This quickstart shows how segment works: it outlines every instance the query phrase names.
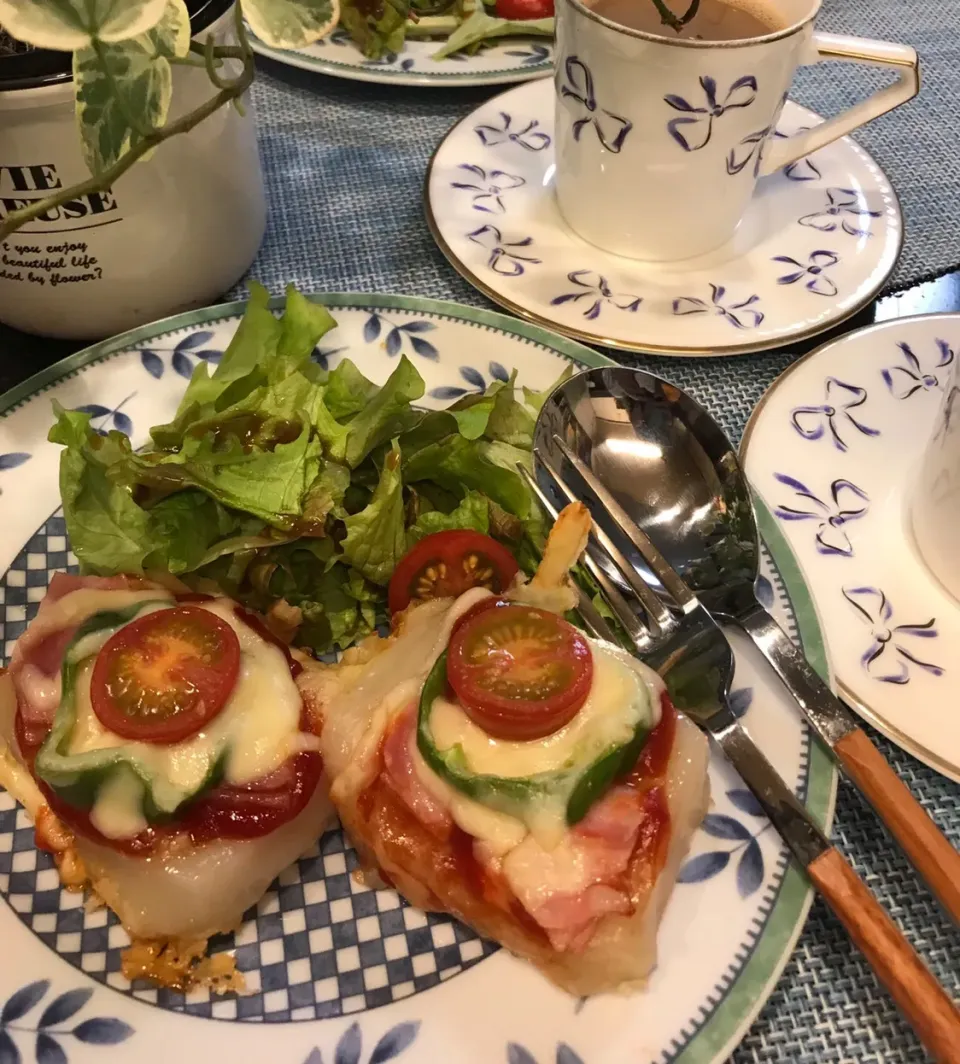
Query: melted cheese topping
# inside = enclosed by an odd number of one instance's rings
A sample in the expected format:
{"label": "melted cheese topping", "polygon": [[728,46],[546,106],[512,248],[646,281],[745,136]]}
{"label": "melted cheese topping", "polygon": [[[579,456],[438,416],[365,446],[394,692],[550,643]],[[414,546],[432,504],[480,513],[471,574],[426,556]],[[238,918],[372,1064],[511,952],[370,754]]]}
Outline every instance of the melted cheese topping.
{"label": "melted cheese topping", "polygon": [[34,665],[23,665],[18,678],[20,689],[27,704],[31,707],[51,715],[59,704],[61,696],[61,677],[59,672],[53,676],[48,676]]}
{"label": "melted cheese topping", "polygon": [[438,776],[425,762],[417,747],[415,733],[411,738],[411,756],[417,776],[426,789],[445,805],[454,821],[465,832],[486,844],[490,853],[496,857],[503,856],[519,844],[527,834],[527,827],[518,819],[491,809],[461,793]]}
{"label": "melted cheese topping", "polygon": [[[69,750],[70,755],[121,746],[152,775],[154,796],[159,808],[173,811],[186,795],[198,790],[226,749],[225,782],[239,785],[268,775],[299,750],[320,748],[318,738],[299,732],[301,699],[283,653],[235,616],[232,603],[224,600],[198,604],[227,622],[239,638],[242,659],[237,684],[224,709],[201,731],[179,743],[166,746],[127,740],[104,728],[93,711],[90,699],[90,681],[94,659],[87,660],[78,671],[76,690],[76,719]],[[110,838],[131,837],[144,827],[141,808],[141,785],[131,773],[119,773],[100,790],[90,818],[103,834]]]}
{"label": "melted cheese topping", "polygon": [[[590,762],[610,746],[628,741],[641,721],[651,729],[659,723],[661,682],[655,673],[618,650],[590,641],[594,659],[594,676],[590,694],[576,717],[567,726],[540,740],[517,742],[495,739],[474,724],[458,705],[443,698],[435,701],[431,717],[432,734],[439,749],[447,750],[459,743],[472,772],[518,778]],[[528,834],[528,826],[515,818],[490,809],[451,787],[427,765],[413,742],[413,762],[422,783],[448,807],[455,822],[469,834],[482,841],[493,856],[502,857],[518,846]],[[529,832],[541,848],[551,851],[560,846],[568,832],[566,805],[577,778],[574,774],[567,787],[545,797],[529,810]]]}
{"label": "melted cheese topping", "polygon": [[39,811],[46,803],[35,781],[27,769],[15,755],[14,721],[17,710],[17,696],[10,674],[0,669],[0,786],[25,807],[35,822]]}
{"label": "melted cheese topping", "polygon": [[[445,606],[445,600],[431,600],[415,607],[403,618],[399,636],[391,638],[390,646],[366,665],[347,666],[352,670],[345,693],[332,695],[329,700],[335,710],[326,716],[323,729],[324,763],[333,778],[331,794],[335,802],[360,793],[375,779],[380,765],[378,754],[382,739],[393,716],[417,701],[426,675],[447,645],[453,624],[464,613],[491,593],[481,588],[474,588],[461,595],[454,603]],[[427,768],[417,749],[414,736],[411,751],[414,766],[423,783],[450,809],[458,796]]]}
{"label": "melted cheese topping", "polygon": [[[70,661],[77,662],[96,655],[114,633],[108,628],[92,632],[78,640],[69,651]],[[165,602],[150,601],[134,614],[129,623],[153,613],[176,605],[175,601],[171,599]],[[104,608],[112,610],[119,609],[117,605],[107,603]]]}
{"label": "melted cheese topping", "polygon": [[30,628],[30,641],[38,641],[42,635],[79,624],[100,610],[120,610],[138,602],[167,599],[171,606],[175,604],[173,597],[161,588],[154,588],[138,590],[90,588],[80,588],[65,595],[54,602],[45,602]]}
{"label": "melted cheese topping", "polygon": [[568,832],[554,848],[545,853],[532,833],[507,856],[502,865],[503,874],[518,897],[522,897],[524,907],[533,912],[556,895],[577,895],[591,882],[589,851],[572,844]]}
{"label": "melted cheese topping", "polygon": [[147,828],[148,824],[142,812],[142,784],[136,775],[128,769],[113,773],[101,786],[95,803],[90,812],[90,821],[106,838],[132,838]]}
{"label": "melted cheese topping", "polygon": [[572,720],[557,732],[535,741],[509,741],[492,737],[472,721],[458,704],[444,699],[436,699],[429,722],[436,744],[443,752],[460,744],[472,773],[514,777],[524,777],[555,770],[591,759],[609,746],[625,743],[631,738],[638,724],[646,720],[653,726],[659,721],[659,703],[654,703],[644,682],[636,672],[608,651],[592,644],[594,672],[592,686],[587,700]]}

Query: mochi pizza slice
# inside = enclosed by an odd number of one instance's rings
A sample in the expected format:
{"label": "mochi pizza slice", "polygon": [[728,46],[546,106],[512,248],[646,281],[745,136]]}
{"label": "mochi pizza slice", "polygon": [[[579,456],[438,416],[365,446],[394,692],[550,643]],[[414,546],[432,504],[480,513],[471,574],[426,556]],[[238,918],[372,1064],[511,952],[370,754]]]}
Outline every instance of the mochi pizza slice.
{"label": "mochi pizza slice", "polygon": [[[590,516],[576,504],[562,512],[536,577],[498,594],[479,588],[410,606],[395,619],[396,631],[387,641],[373,639],[346,654],[339,666],[308,666],[300,685],[321,725],[321,743],[335,807],[367,870],[422,908],[448,912],[537,966],[549,978],[577,996],[642,985],[656,961],[656,930],[693,832],[704,815],[708,799],[706,739],[688,719],[674,709],[658,676],[621,649],[586,637],[561,616],[576,600],[565,573],[582,550]],[[481,548],[463,562],[465,570],[480,571],[486,563]]]}
{"label": "mochi pizza slice", "polygon": [[78,577],[56,574],[34,620],[16,643],[7,674],[0,676],[0,783],[25,806],[35,825],[37,845],[54,853],[65,887],[90,890],[115,912],[134,943],[124,956],[123,973],[183,989],[200,981],[220,991],[241,985],[228,954],[204,959],[207,938],[236,928],[276,875],[311,847],[332,817],[318,735],[296,685],[302,666],[255,616],[225,597],[183,595],[139,577]]}

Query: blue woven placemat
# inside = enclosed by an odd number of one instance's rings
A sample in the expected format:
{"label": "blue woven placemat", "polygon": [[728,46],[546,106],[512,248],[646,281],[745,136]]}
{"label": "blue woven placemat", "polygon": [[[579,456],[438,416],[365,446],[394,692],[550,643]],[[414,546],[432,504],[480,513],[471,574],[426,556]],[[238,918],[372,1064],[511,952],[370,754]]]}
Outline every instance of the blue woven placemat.
{"label": "blue woven placemat", "polygon": [[[420,199],[422,179],[428,158],[448,127],[500,88],[411,88],[361,84],[295,71],[263,60],[264,74],[255,87],[272,210],[271,227],[254,272],[275,283],[287,277],[340,288],[404,290],[469,301],[471,291],[446,265],[423,225]],[[886,289],[891,292],[960,265],[960,182],[955,155],[960,133],[960,9],[954,0],[827,0],[817,24],[824,30],[902,41],[916,47],[922,60],[923,86],[919,98],[861,129],[856,136],[884,168],[900,195],[906,220],[906,246]],[[793,98],[823,115],[832,115],[890,79],[884,72],[859,66],[830,64],[801,69],[794,87]]]}
{"label": "blue woven placemat", "polygon": [[[270,206],[269,233],[251,273],[278,294],[289,281],[308,291],[339,290],[404,292],[480,305],[490,305],[448,266],[426,230],[421,199],[423,175],[429,156],[449,126],[498,89],[422,89],[356,84],[266,64],[254,91]],[[825,30],[904,41],[917,47],[925,65],[922,97],[857,134],[885,169],[900,194],[907,222],[906,250],[887,290],[896,290],[960,264],[960,183],[954,154],[960,138],[960,11],[950,0],[828,0],[818,24]],[[817,901],[795,953],[769,1002],[732,1059],[739,1064],[847,1064],[854,1061],[899,1064],[926,1060],[920,1045],[826,906]],[[834,837],[953,994],[960,995],[960,938],[853,789],[841,783]],[[750,412],[768,385],[793,359],[787,352],[718,360],[632,358],[691,391],[737,440]],[[873,733],[873,738],[955,845],[960,845],[960,789]],[[794,96],[820,113],[830,114],[883,81],[881,74],[847,67],[841,79],[823,66],[801,72]]]}

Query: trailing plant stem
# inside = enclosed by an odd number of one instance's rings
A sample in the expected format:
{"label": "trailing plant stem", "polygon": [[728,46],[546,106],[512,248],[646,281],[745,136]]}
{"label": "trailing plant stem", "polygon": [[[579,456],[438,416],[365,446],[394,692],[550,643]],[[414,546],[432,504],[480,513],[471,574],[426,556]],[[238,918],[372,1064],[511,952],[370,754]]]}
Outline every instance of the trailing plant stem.
{"label": "trailing plant stem", "polygon": [[[220,60],[233,58],[236,59],[245,59],[245,54],[243,49],[235,46],[220,46],[215,49],[216,58]],[[190,51],[201,57],[205,57],[206,51],[206,44],[195,41],[191,41],[190,46]]]}
{"label": "trailing plant stem", "polygon": [[221,78],[216,69],[218,60],[215,51],[215,40],[213,34],[209,34],[206,40],[204,51],[204,64],[209,78],[216,88],[223,90],[229,88],[230,80]]}
{"label": "trailing plant stem", "polygon": [[244,54],[244,68],[236,78],[194,110],[158,129],[153,130],[100,175],[94,176],[25,207],[11,212],[0,225],[0,242],[25,224],[45,213],[71,200],[108,189],[144,155],[170,138],[190,131],[226,104],[242,96],[251,85],[256,73],[252,50]]}
{"label": "trailing plant stem", "polygon": [[700,4],[700,0],[691,0],[689,7],[683,15],[678,16],[668,7],[664,0],[651,0],[659,13],[664,24],[669,26],[679,33],[697,14]]}
{"label": "trailing plant stem", "polygon": [[167,57],[167,61],[172,65],[176,65],[187,66],[199,69],[205,69],[206,66],[205,61],[192,55],[182,56],[183,57],[173,56]]}

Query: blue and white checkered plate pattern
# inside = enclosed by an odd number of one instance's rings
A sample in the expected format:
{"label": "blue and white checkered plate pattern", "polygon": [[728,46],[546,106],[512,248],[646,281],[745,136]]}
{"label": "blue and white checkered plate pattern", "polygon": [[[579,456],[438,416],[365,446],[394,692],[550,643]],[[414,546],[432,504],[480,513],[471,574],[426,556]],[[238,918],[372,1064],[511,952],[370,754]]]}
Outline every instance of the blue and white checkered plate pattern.
{"label": "blue and white checkered plate pattern", "polygon": [[[294,1064],[378,1064],[401,1056],[404,1064],[538,1064],[634,1064],[645,1061],[709,1064],[725,1060],[769,995],[800,931],[811,896],[753,799],[729,767],[715,757],[711,764],[712,809],[685,862],[660,929],[658,966],[645,992],[574,1000],[536,972],[452,919],[411,908],[392,890],[369,890],[354,879],[355,853],[340,829],[332,829],[276,881],[236,934],[212,942],[213,951],[234,951],[248,992],[217,997],[200,990],[187,995],[125,980],[118,969],[127,936],[111,913],[61,889],[50,857],[36,850],[27,814],[0,791],[0,921],[0,1063],[58,1064],[134,1058],[147,1064],[221,1057],[237,1064],[267,1060]],[[52,400],[91,411],[96,426],[126,431],[139,446],[151,425],[169,419],[197,360],[216,361],[235,329],[242,307],[234,304],[179,316],[90,348],[0,399],[0,506],[0,643],[5,661],[38,607],[52,573],[74,565],[58,505],[58,448],[47,442]],[[571,362],[601,366],[603,358],[587,348],[498,314],[412,297],[339,295],[322,297],[339,323],[313,357],[328,365],[348,354],[371,379],[384,381],[402,351],[414,361],[426,382],[426,403],[437,407],[519,369],[519,383],[542,390]],[[836,777],[787,699],[748,649],[738,640],[734,702],[759,744],[823,822],[831,817]],[[769,547],[759,591],[816,663],[826,666],[819,628],[798,568],[773,524],[760,514]]]}

